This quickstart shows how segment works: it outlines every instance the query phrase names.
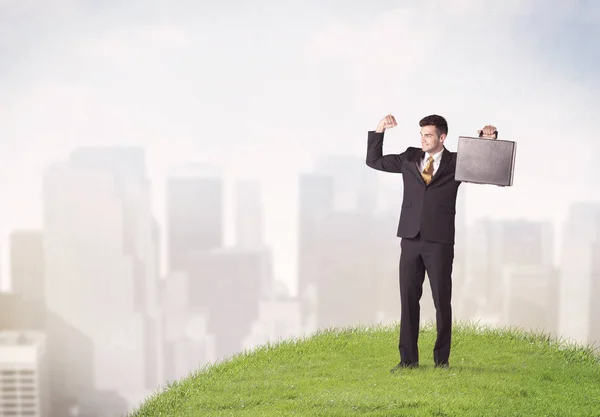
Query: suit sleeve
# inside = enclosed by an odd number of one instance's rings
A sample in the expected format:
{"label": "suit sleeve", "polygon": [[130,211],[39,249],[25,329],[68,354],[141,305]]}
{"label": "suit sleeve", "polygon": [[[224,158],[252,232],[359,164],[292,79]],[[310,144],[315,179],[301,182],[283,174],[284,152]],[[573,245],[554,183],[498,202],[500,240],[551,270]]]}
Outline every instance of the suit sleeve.
{"label": "suit sleeve", "polygon": [[368,131],[368,138],[366,158],[366,165],[374,169],[381,171],[395,173],[402,173],[402,166],[405,153],[397,154],[391,154],[383,155],[383,140],[384,132],[380,133],[373,131]]}

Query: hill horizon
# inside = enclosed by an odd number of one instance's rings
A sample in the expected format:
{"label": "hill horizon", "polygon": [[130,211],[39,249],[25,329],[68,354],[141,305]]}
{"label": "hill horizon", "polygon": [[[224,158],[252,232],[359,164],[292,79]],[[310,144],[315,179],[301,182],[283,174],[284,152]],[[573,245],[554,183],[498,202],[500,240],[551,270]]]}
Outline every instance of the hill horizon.
{"label": "hill horizon", "polygon": [[470,323],[455,323],[449,369],[434,368],[432,354],[435,337],[435,325],[429,322],[422,326],[419,336],[420,367],[391,374],[390,370],[398,363],[398,324],[323,329],[309,336],[281,341],[242,352],[222,363],[206,365],[151,396],[132,413],[129,417],[164,416],[279,416],[284,415],[337,416],[358,415],[381,416],[505,416],[510,415],[539,416],[600,416],[600,357],[594,348],[558,339],[542,332],[534,332],[510,327],[492,328]]}

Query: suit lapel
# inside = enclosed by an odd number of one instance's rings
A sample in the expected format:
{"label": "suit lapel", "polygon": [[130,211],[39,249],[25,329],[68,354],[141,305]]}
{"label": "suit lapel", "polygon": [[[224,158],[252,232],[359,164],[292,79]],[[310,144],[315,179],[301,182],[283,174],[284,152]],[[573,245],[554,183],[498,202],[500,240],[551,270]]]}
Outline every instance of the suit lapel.
{"label": "suit lapel", "polygon": [[420,148],[416,154],[416,158],[414,162],[414,165],[416,172],[417,177],[419,178],[422,184],[422,185],[426,186],[427,185],[424,180],[421,174],[420,168],[419,166],[421,162],[425,155],[425,152],[422,150]]}
{"label": "suit lapel", "polygon": [[451,152],[449,151],[444,147],[442,153],[440,164],[438,168],[432,178],[429,184],[431,185],[441,174],[444,171],[448,164],[451,158]]}

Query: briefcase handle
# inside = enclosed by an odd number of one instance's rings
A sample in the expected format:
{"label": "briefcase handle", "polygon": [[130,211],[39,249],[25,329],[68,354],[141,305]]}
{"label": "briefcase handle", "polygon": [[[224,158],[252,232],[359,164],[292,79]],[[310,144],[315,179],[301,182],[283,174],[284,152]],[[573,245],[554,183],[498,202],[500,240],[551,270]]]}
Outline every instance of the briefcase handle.
{"label": "briefcase handle", "polygon": [[[494,131],[494,137],[495,135],[494,139],[497,139],[498,137],[498,131],[496,131],[498,130]],[[480,139],[483,135],[483,131],[482,129],[479,133],[479,134]]]}

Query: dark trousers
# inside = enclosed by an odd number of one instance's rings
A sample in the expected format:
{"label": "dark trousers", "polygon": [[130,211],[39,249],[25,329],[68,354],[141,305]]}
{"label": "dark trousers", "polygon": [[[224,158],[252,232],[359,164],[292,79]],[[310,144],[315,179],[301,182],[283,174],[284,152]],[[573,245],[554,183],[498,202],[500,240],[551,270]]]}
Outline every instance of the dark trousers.
{"label": "dark trousers", "polygon": [[399,342],[400,362],[409,365],[414,365],[419,363],[418,339],[420,320],[420,302],[426,270],[429,278],[433,300],[436,311],[436,317],[437,337],[433,352],[434,364],[448,363],[451,343],[452,314],[451,303],[452,283],[451,279],[454,255],[454,245],[425,241],[419,236],[412,239],[402,238],[401,243],[401,251],[399,267],[399,278],[401,305],[401,312]]}

